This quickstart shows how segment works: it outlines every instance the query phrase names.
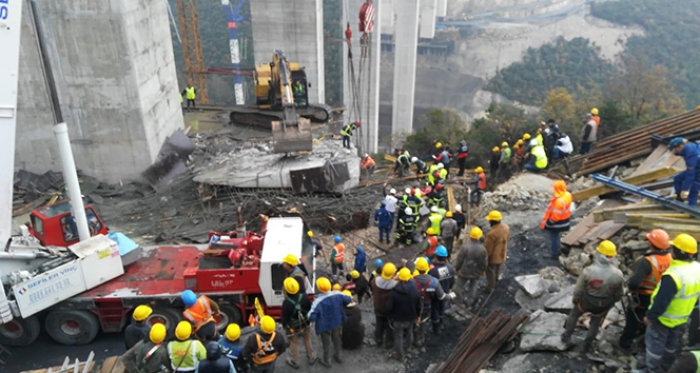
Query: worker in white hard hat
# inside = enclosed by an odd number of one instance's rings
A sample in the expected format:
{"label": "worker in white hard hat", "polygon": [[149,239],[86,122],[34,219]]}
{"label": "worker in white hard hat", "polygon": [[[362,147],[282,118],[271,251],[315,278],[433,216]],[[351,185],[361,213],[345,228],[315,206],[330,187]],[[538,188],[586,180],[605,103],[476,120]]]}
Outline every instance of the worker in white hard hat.
{"label": "worker in white hard hat", "polygon": [[383,186],[384,201],[386,204],[386,209],[391,215],[394,220],[396,217],[396,210],[398,199],[396,195],[397,191],[392,187],[387,194],[386,190],[388,183],[386,181]]}
{"label": "worker in white hard hat", "polygon": [[376,164],[374,160],[368,155],[370,154],[364,154],[364,156],[362,159],[360,166],[363,173],[366,173],[367,177],[372,174],[375,170],[376,168]]}

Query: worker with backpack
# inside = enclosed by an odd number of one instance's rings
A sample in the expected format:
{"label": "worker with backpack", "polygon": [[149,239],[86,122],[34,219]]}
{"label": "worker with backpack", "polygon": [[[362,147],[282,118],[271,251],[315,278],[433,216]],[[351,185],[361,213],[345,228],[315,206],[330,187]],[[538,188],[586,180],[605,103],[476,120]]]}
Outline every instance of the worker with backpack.
{"label": "worker with backpack", "polygon": [[422,303],[422,310],[419,322],[416,326],[414,333],[415,337],[413,342],[415,346],[421,350],[421,352],[425,352],[425,333],[427,328],[428,322],[439,323],[439,319],[434,311],[438,310],[441,302],[445,299],[446,295],[438,279],[428,274],[430,269],[430,265],[426,257],[419,257],[415,263],[415,271],[413,279],[421,295]]}
{"label": "worker with backpack", "polygon": [[291,356],[287,358],[286,363],[294,369],[299,369],[298,361],[299,353],[299,343],[298,338],[303,338],[306,350],[309,365],[313,365],[317,359],[314,353],[312,344],[308,317],[308,313],[311,307],[311,303],[308,294],[300,291],[299,283],[293,277],[287,277],[283,283],[286,295],[282,307],[281,323],[288,332],[290,343]]}

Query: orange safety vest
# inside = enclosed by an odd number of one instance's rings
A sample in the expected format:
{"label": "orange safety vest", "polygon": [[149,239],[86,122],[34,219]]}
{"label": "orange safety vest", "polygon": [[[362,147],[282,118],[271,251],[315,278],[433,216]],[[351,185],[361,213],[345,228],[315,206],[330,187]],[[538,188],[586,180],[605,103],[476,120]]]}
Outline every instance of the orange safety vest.
{"label": "orange safety vest", "polygon": [[430,245],[426,250],[425,253],[427,255],[434,255],[438,244],[438,240],[437,236],[428,236],[428,238],[427,239]]}
{"label": "orange safety vest", "polygon": [[567,192],[563,197],[556,197],[552,199],[548,208],[545,214],[544,220],[551,219],[555,222],[563,221],[569,219],[571,214],[570,208],[572,200],[571,198],[571,194]]}
{"label": "orange safety vest", "polygon": [[211,304],[209,298],[205,296],[200,296],[197,300],[195,304],[188,308],[183,312],[183,316],[194,325],[195,331],[199,330],[202,326],[210,322],[214,322],[215,321],[211,307]]}
{"label": "orange safety vest", "polygon": [[651,295],[654,291],[662,276],[666,269],[670,266],[672,259],[670,252],[665,254],[658,254],[648,255],[644,257],[651,265],[652,271],[643,280],[638,290],[632,291],[634,293],[645,295]]}
{"label": "orange safety vest", "polygon": [[375,167],[376,165],[375,161],[370,157],[367,157],[363,159],[361,163],[361,168]]}
{"label": "orange safety vest", "polygon": [[344,252],[345,248],[343,243],[339,243],[334,246],[334,250],[336,251],[334,258],[334,263],[342,263],[344,260]]}
{"label": "orange safety vest", "polygon": [[483,172],[478,175],[479,177],[479,179],[478,186],[480,190],[486,190],[487,186],[486,181],[486,176]]}
{"label": "orange safety vest", "polygon": [[[277,359],[278,353],[272,345],[272,343],[277,333],[273,332],[269,340],[263,345],[259,334],[256,334],[258,349],[253,355],[252,359],[253,363],[257,366],[272,363]],[[269,354],[268,352],[273,352]]]}

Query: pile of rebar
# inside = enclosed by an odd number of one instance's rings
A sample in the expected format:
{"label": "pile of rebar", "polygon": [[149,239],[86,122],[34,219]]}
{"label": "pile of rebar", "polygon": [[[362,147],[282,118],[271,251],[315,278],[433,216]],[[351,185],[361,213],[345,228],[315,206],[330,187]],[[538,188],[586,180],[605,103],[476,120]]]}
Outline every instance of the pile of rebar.
{"label": "pile of rebar", "polygon": [[493,355],[500,349],[502,345],[516,336],[524,323],[528,320],[528,316],[519,316],[506,314],[499,311],[493,311],[485,318],[474,318],[469,327],[463,334],[448,357],[434,372],[439,373],[478,373]]}

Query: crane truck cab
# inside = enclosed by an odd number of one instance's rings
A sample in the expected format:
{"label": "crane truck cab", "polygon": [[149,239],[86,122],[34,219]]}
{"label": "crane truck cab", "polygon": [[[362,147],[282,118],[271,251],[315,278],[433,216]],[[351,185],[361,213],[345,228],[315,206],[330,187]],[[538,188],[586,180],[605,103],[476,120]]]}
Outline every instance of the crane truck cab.
{"label": "crane truck cab", "polygon": [[[29,232],[32,236],[36,237],[43,246],[55,246],[66,247],[78,243],[79,239],[77,226],[71,210],[71,205],[70,201],[66,199],[33,210],[30,215]],[[108,230],[104,223],[92,205],[88,204],[85,208],[86,215],[91,237],[98,234],[107,235]]]}

